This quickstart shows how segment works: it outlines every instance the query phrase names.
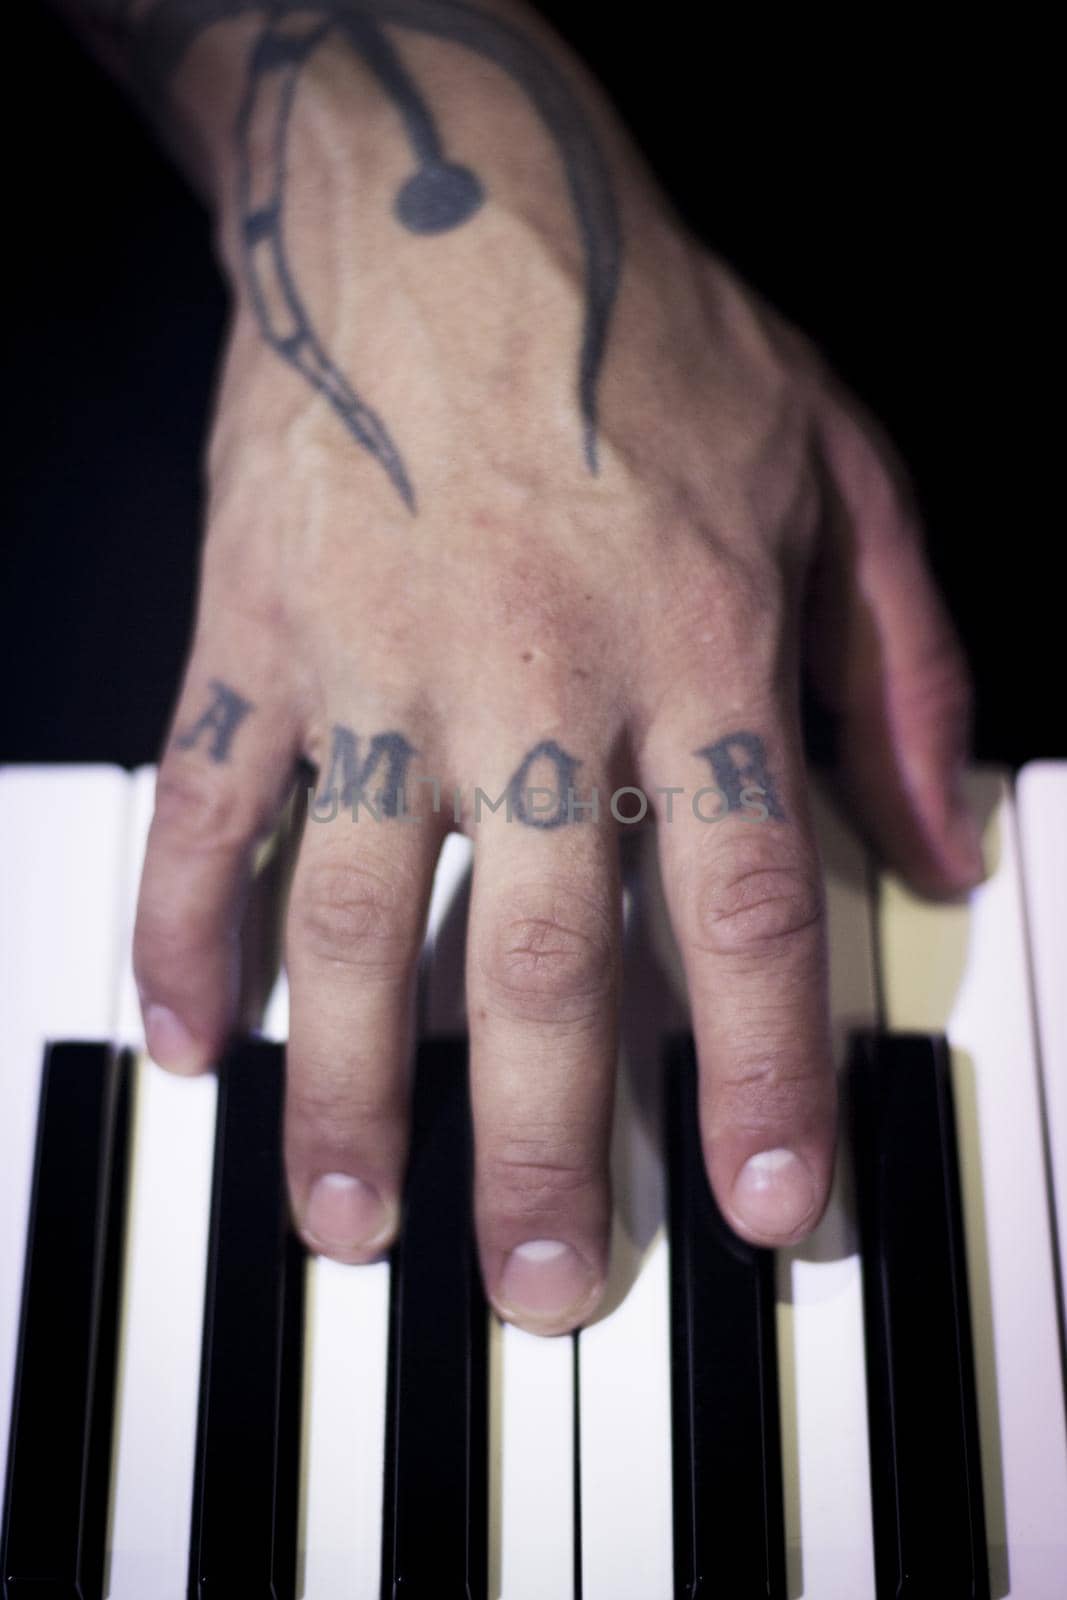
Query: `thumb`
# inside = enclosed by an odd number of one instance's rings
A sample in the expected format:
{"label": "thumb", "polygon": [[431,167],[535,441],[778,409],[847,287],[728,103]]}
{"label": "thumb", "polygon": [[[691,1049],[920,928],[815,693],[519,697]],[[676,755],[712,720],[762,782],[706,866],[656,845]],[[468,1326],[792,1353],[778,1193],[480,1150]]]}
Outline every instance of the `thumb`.
{"label": "thumb", "polygon": [[840,720],[842,777],[853,803],[881,854],[921,892],[937,896],[956,894],[974,886],[983,876],[980,830],[963,796],[962,778],[970,752],[972,690],[962,648],[926,561],[919,521],[902,471],[888,442],[849,398],[823,390],[817,415],[830,504],[825,546],[815,580],[810,614],[809,661],[817,689]]}

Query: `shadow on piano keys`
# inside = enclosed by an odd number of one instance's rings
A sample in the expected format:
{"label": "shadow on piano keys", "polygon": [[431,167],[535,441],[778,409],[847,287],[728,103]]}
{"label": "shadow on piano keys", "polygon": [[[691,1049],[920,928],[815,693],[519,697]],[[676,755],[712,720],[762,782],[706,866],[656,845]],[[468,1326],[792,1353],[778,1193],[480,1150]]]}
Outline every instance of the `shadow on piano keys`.
{"label": "shadow on piano keys", "polygon": [[[822,797],[815,806],[828,886],[833,1021],[842,1070],[854,1030],[868,1031],[854,1075],[855,1130],[843,1133],[831,1206],[811,1240],[773,1257],[739,1244],[713,1217],[691,1134],[691,1068],[683,1045],[665,1074],[665,1041],[686,1029],[685,993],[646,831],[625,841],[626,955],[613,1161],[616,1201],[611,1282],[600,1314],[576,1339],[541,1340],[487,1318],[471,1254],[464,1178],[467,1134],[462,1050],[430,1042],[421,1053],[408,1228],[393,1261],[355,1269],[305,1258],[285,1227],[276,1136],[283,1073],[277,1047],[248,1044],[214,1077],[187,1082],[109,1048],[55,1048],[40,1101],[45,1040],[143,1044],[127,950],[155,774],[102,768],[8,768],[0,777],[7,890],[0,925],[6,1040],[0,1092],[0,1458],[8,1461],[4,1579],[21,1561],[120,1600],[221,1594],[366,1600],[397,1591],[546,1600],[661,1600],[688,1593],[878,1600],[896,1592],[1054,1600],[1067,1572],[1067,1461],[1062,1332],[1064,1217],[1057,1232],[1053,1194],[1067,1192],[1067,1008],[1063,980],[1067,899],[1067,768],[1033,765],[1015,785],[1000,772],[974,773],[969,786],[986,825],[988,880],[964,905],[925,905],[877,870]],[[451,836],[438,869],[420,987],[420,1037],[440,1041],[464,1033],[462,958],[469,843]],[[288,996],[279,977],[266,1012],[266,1039],[285,1040]],[[132,1091],[127,1162],[122,1162],[122,1084]],[[29,1263],[21,1358],[18,1314]],[[954,1191],[952,1103],[960,1158]]]}

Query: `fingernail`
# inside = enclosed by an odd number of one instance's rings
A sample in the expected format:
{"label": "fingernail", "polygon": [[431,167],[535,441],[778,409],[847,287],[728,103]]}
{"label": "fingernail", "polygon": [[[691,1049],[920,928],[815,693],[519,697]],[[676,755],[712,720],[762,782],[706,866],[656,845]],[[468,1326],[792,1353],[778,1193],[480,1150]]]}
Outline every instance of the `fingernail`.
{"label": "fingernail", "polygon": [[816,1195],[812,1174],[806,1163],[791,1150],[777,1148],[756,1153],[746,1161],[735,1181],[733,1192],[733,1206],[740,1220],[755,1233],[772,1237],[788,1237],[803,1225],[815,1209]]}
{"label": "fingernail", "polygon": [[511,1320],[549,1325],[575,1317],[593,1297],[598,1282],[591,1268],[572,1247],[562,1241],[539,1239],[526,1242],[514,1248],[506,1258],[499,1284],[498,1299],[501,1312]]}
{"label": "fingernail", "polygon": [[304,1218],[303,1232],[311,1244],[327,1253],[365,1250],[386,1237],[390,1221],[386,1208],[376,1190],[356,1177],[340,1173],[329,1173],[319,1178],[312,1187]]}
{"label": "fingernail", "polygon": [[981,829],[976,816],[965,803],[960,803],[954,811],[949,825],[948,838],[954,859],[958,865],[961,875],[970,884],[977,884],[986,876]]}
{"label": "fingernail", "polygon": [[165,1006],[153,1003],[147,1007],[144,1015],[146,1038],[149,1055],[158,1065],[173,1071],[192,1073],[200,1069],[201,1053],[191,1033],[175,1013]]}

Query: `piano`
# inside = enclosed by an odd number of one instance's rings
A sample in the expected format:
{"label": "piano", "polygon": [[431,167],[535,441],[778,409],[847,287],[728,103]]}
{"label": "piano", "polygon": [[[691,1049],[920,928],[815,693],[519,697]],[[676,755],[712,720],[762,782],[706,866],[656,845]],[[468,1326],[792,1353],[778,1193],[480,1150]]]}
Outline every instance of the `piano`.
{"label": "piano", "polygon": [[278,971],[259,1036],[238,1042],[215,1075],[183,1081],[146,1059],[128,950],[155,773],[103,767],[10,767],[0,772],[2,1063],[0,1067],[0,1461],[6,1466],[1,1575],[5,1600],[61,1595],[137,1600],[471,1596],[471,1600],[674,1600],[675,1596],[828,1600],[979,1596],[1056,1600],[1067,1591],[1067,1454],[1063,1295],[1067,1257],[1067,765],[1031,763],[1017,775],[977,768],[967,781],[984,825],[988,878],[965,904],[925,904],[876,866],[819,789],[815,804],[828,888],[833,1018],[846,1107],[831,1205],[809,1241],[771,1256],[724,1234],[694,1151],[684,987],[645,830],[625,838],[626,966],[613,1153],[613,1271],[603,1311],[576,1336],[545,1341],[487,1314],[469,1238],[461,961],[469,842],[451,836],[437,870],[421,976],[415,1131],[404,1232],[390,1260],[357,1269],[307,1257],[287,1228],[277,1144],[288,996]]}

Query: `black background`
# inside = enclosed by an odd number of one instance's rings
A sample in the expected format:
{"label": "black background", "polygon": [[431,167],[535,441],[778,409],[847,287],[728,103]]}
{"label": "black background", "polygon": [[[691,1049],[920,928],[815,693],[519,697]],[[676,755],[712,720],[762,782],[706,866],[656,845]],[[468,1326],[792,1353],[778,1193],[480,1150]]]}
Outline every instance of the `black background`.
{"label": "black background", "polygon": [[[1057,376],[1046,329],[1043,143],[1036,126],[1041,56],[1052,47],[1033,33],[944,35],[873,8],[823,22],[669,5],[629,9],[549,0],[542,7],[594,66],[693,229],[821,343],[840,372],[885,422],[914,472],[934,561],[973,663],[978,688],[976,746],[980,758],[1012,762],[1067,754],[1063,699],[1059,502],[1041,484],[1050,430],[1041,425]],[[199,460],[227,306],[209,248],[208,221],[121,95],[47,10],[21,5],[5,18],[8,88],[2,201],[7,220],[4,338],[9,405],[0,633],[3,661],[2,760],[112,760],[128,765],[156,758],[190,627],[200,515]]]}

